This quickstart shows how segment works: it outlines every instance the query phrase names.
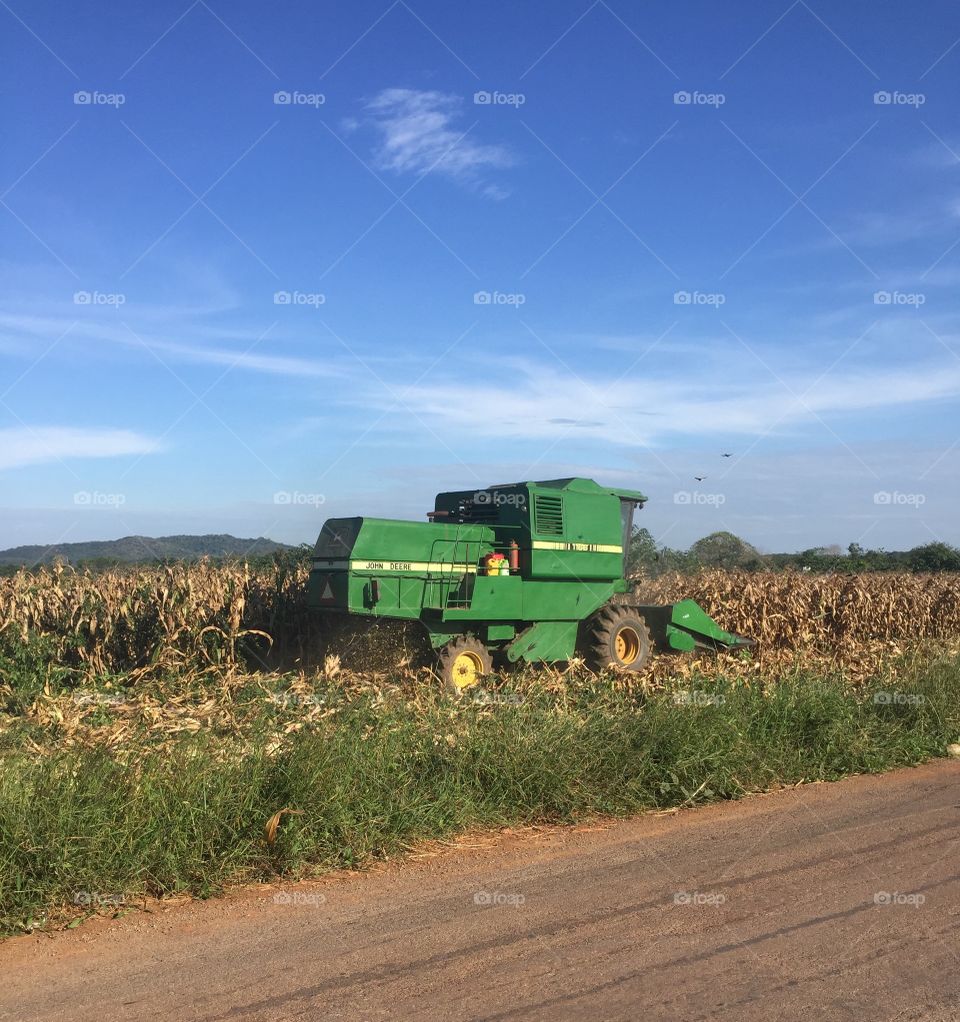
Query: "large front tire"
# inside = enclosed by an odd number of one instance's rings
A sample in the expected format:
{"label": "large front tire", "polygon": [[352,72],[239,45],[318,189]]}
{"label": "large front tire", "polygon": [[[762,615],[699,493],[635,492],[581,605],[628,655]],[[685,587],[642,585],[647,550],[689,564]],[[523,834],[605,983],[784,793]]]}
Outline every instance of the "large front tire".
{"label": "large front tire", "polygon": [[587,663],[593,671],[613,670],[618,672],[637,673],[643,670],[649,661],[653,645],[648,626],[635,607],[616,604],[608,604],[599,610],[590,621],[587,639]]}
{"label": "large front tire", "polygon": [[484,675],[492,673],[492,658],[485,645],[471,635],[457,637],[445,645],[440,652],[440,672],[445,689],[454,695],[459,695],[478,684]]}

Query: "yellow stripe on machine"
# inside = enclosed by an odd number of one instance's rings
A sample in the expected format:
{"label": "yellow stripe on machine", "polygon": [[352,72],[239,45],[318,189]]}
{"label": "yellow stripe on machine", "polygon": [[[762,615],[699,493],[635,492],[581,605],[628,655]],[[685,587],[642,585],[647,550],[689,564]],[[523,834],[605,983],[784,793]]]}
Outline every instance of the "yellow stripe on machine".
{"label": "yellow stripe on machine", "polygon": [[330,560],[314,559],[313,568],[321,570],[342,570],[427,573],[440,574],[455,574],[476,573],[477,565],[456,564],[440,562],[439,563],[380,560]]}
{"label": "yellow stripe on machine", "polygon": [[[422,562],[379,560],[351,560],[315,559],[312,566],[317,569],[424,573],[441,574],[453,574],[476,573],[478,569],[476,564],[455,564],[448,562]],[[569,552],[584,552],[614,554],[621,554],[624,548],[618,545],[536,540],[532,544],[533,550],[547,550]]]}
{"label": "yellow stripe on machine", "polygon": [[622,546],[618,545],[583,543],[535,540],[532,544],[534,550],[549,550],[616,554],[624,552]]}

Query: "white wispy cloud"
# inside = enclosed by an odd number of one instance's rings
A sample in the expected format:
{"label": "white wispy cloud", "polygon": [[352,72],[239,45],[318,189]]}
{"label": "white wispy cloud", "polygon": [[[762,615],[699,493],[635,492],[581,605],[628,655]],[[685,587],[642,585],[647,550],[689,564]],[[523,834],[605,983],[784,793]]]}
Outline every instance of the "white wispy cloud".
{"label": "white wispy cloud", "polygon": [[194,342],[172,341],[157,336],[156,331],[166,329],[150,323],[147,328],[127,326],[105,317],[78,322],[69,319],[28,315],[9,315],[0,313],[0,344],[20,342],[28,355],[31,349],[25,346],[25,339],[38,338],[47,343],[53,342],[69,328],[70,339],[64,345],[84,339],[121,345],[142,351],[149,358],[151,353],[162,361],[202,363],[274,375],[301,377],[327,377],[339,375],[339,370],[329,362],[270,352],[276,344],[269,336],[254,335],[252,331],[221,329],[215,332],[208,331],[202,335],[214,339],[233,340],[244,347],[226,347]]}
{"label": "white wispy cloud", "polygon": [[256,351],[239,352],[235,350],[219,349],[186,345],[165,341],[153,340],[141,342],[134,338],[132,343],[147,347],[152,351],[178,359],[276,375],[294,376],[325,377],[338,374],[328,365],[312,360],[291,356],[273,355]]}
{"label": "white wispy cloud", "polygon": [[953,192],[912,209],[900,211],[871,210],[849,216],[846,222],[838,220],[832,224],[833,231],[825,232],[813,241],[784,250],[782,254],[795,255],[807,252],[832,250],[846,246],[854,251],[893,248],[914,242],[952,236],[956,230],[956,221],[960,214],[960,205]]}
{"label": "white wispy cloud", "polygon": [[0,429],[0,470],[78,458],[104,458],[128,455],[140,455],[152,453],[161,449],[160,441],[140,433],[125,429],[71,427],[67,426],[37,426]]}
{"label": "white wispy cloud", "polygon": [[457,95],[429,90],[390,88],[381,92],[366,104],[370,122],[381,137],[374,156],[379,167],[399,173],[438,174],[481,189],[492,198],[504,198],[508,193],[501,185],[483,182],[483,172],[512,166],[516,160],[503,145],[482,143],[472,138],[472,127],[462,116],[462,98]]}
{"label": "white wispy cloud", "polygon": [[960,167],[960,142],[953,138],[932,138],[927,142],[904,155],[905,162],[911,163],[926,169],[940,169]]}
{"label": "white wispy cloud", "polygon": [[494,382],[442,380],[419,383],[406,392],[405,402],[448,436],[482,436],[495,439],[554,440],[565,436],[578,440],[591,439],[602,443],[660,445],[668,435],[703,436],[729,434],[751,436],[792,431],[828,418],[960,397],[960,366],[956,363],[894,368],[835,370],[820,379],[818,371],[782,373],[779,380],[760,368],[740,381],[726,381],[722,388],[706,375],[675,379],[636,375],[613,383],[584,374],[576,375],[541,364],[511,360],[508,373]]}

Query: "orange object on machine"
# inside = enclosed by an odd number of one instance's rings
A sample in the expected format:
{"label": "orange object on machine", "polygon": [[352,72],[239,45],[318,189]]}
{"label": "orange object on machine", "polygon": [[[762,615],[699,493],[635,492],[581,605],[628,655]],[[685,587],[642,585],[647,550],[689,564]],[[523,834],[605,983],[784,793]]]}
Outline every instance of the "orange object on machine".
{"label": "orange object on machine", "polygon": [[511,572],[519,572],[519,545],[515,539],[511,539],[509,550],[509,568]]}

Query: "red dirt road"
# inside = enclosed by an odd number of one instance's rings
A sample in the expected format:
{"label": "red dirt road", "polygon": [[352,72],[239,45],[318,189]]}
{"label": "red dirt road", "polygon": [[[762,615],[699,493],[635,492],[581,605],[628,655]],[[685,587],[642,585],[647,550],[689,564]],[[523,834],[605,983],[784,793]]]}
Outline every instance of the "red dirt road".
{"label": "red dirt road", "polygon": [[460,848],[365,875],[333,878],[319,883],[176,906],[55,935],[18,938],[0,947],[0,1020],[199,1020],[358,1019],[611,1020],[883,1020],[939,1022],[960,1019],[960,763],[940,762],[916,769],[796,789],[668,816],[646,816],[600,828],[553,830],[496,839],[480,849]]}

